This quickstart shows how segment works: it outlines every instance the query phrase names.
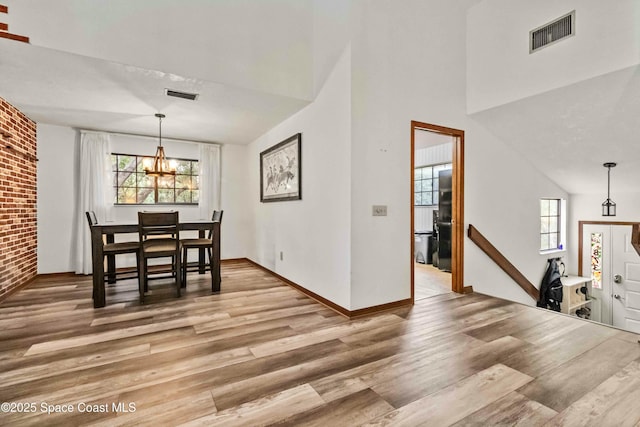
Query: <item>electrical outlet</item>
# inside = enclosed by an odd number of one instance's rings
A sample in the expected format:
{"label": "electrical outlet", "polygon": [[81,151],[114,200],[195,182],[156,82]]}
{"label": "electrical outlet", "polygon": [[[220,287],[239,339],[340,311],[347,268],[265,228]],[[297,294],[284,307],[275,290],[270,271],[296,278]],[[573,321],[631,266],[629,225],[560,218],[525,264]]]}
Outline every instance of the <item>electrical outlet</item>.
{"label": "electrical outlet", "polygon": [[283,253],[284,252],[280,251],[280,261],[283,261]]}
{"label": "electrical outlet", "polygon": [[374,216],[387,216],[387,206],[385,205],[373,205],[372,210],[373,217]]}

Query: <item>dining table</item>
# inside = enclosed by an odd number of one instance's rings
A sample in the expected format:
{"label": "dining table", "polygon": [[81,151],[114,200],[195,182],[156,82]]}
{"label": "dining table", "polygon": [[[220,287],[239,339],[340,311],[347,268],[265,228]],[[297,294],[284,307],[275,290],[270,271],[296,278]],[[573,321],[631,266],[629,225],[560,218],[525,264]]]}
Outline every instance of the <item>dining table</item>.
{"label": "dining table", "polygon": [[[114,223],[96,224],[92,226],[91,231],[93,283],[93,295],[94,309],[106,306],[105,285],[104,254],[104,243],[114,243],[116,234],[123,234],[138,233],[138,227],[137,223]],[[213,242],[212,259],[210,268],[212,281],[212,293],[220,292],[221,285],[220,262],[220,222],[207,220],[186,220],[179,223],[179,231],[198,231],[198,238],[204,238],[206,231],[211,229],[213,223]],[[108,281],[115,282],[115,257],[109,256],[107,262],[107,275],[114,278]],[[205,274],[206,270],[205,257],[205,249],[199,249],[198,266],[199,264],[198,274]]]}

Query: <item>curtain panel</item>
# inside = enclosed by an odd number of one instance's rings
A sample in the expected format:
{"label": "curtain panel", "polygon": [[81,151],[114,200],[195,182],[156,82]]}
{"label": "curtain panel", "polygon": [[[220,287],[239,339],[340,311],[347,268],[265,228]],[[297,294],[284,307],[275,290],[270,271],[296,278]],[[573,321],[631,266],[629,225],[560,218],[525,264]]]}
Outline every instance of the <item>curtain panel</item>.
{"label": "curtain panel", "polygon": [[91,238],[85,212],[92,211],[96,213],[99,223],[112,219],[112,209],[114,198],[113,181],[111,163],[111,143],[109,134],[85,131],[81,131],[78,149],[79,169],[79,181],[78,196],[76,202],[76,240],[74,261],[76,274],[92,274]]}
{"label": "curtain panel", "polygon": [[200,219],[211,219],[213,210],[220,210],[221,179],[220,166],[220,146],[212,144],[200,144],[200,190],[199,213]]}

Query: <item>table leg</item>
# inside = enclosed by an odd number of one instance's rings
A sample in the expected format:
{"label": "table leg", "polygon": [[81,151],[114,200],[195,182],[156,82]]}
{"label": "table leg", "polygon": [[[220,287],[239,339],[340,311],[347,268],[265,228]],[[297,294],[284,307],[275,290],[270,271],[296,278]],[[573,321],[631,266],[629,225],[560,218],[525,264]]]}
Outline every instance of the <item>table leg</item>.
{"label": "table leg", "polygon": [[[116,268],[115,255],[107,255],[107,270],[108,274],[107,275],[109,284],[116,283]],[[106,234],[106,243],[115,243],[114,234]]]}
{"label": "table leg", "polygon": [[93,292],[94,308],[104,307],[106,303],[105,298],[104,271],[104,258],[102,233],[100,229],[96,227],[92,227],[91,233],[92,247],[92,260]]}
{"label": "table leg", "polygon": [[211,263],[212,287],[212,292],[220,292],[221,288],[221,282],[220,259],[220,223],[216,222],[214,225],[212,240],[213,238],[213,250]]}
{"label": "table leg", "polygon": [[[203,248],[199,249],[199,261],[198,267],[199,265],[199,271],[198,269],[199,274],[205,274],[206,269],[205,260],[205,250],[206,249]],[[205,236],[205,230],[199,230],[199,238],[204,238]]]}

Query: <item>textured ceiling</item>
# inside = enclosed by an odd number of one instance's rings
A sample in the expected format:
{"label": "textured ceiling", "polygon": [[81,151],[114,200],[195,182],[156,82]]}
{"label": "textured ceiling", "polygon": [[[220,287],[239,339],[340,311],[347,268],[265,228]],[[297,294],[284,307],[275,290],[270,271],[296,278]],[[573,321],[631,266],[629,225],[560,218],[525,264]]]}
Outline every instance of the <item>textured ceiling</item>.
{"label": "textured ceiling", "polygon": [[[169,137],[224,143],[247,144],[309,103],[324,80],[347,43],[348,8],[341,1],[295,0],[111,0],[107,2],[89,2],[82,0],[4,0],[10,11],[1,21],[8,23],[10,32],[29,36],[30,45],[0,38],[0,95],[37,122],[92,129],[154,135],[157,127],[156,111],[164,113],[163,132]],[[200,93],[198,101],[188,101],[164,96],[165,88]]]}
{"label": "textured ceiling", "polygon": [[594,78],[478,113],[470,116],[530,160],[538,169],[570,194],[606,193],[607,170],[601,165],[606,162],[617,162],[618,166],[611,172],[613,199],[616,192],[637,192],[640,179],[640,70],[637,66]]}
{"label": "textured ceiling", "polygon": [[[83,0],[2,0],[9,8],[9,14],[2,17],[12,32],[30,37],[31,45],[0,38],[0,95],[38,122],[89,129],[156,135],[157,127],[156,111],[166,114],[162,133],[169,137],[221,143],[247,144],[309,103],[320,88],[349,40],[350,1],[340,0],[114,0],[96,3]],[[612,172],[612,193],[635,191],[640,178],[640,80],[636,66],[474,114],[470,117],[529,159],[538,169],[570,193],[605,193],[607,172],[601,165],[609,160],[620,163]],[[164,96],[165,88],[200,93],[199,99],[194,102]]]}

